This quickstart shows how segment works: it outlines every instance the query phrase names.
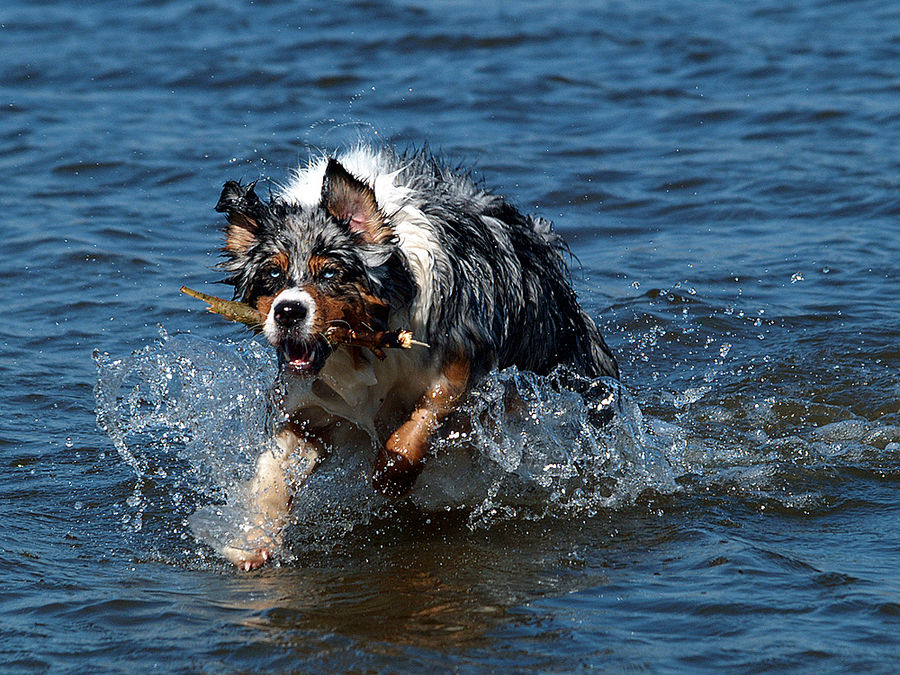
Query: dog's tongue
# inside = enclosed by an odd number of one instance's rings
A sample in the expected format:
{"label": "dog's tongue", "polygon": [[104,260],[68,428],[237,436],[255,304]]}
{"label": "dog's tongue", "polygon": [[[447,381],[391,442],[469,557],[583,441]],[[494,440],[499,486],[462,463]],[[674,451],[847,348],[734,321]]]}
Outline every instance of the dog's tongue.
{"label": "dog's tongue", "polygon": [[288,342],[285,346],[285,352],[286,360],[291,368],[296,370],[303,371],[310,369],[315,358],[315,349],[314,345],[308,345],[297,342]]}

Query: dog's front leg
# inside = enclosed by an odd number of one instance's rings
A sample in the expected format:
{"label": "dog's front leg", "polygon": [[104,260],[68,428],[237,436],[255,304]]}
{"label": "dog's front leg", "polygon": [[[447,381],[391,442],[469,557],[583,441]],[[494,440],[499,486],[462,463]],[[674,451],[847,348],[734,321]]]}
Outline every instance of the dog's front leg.
{"label": "dog's front leg", "polygon": [[305,437],[295,426],[288,423],[275,438],[275,449],[264,451],[257,461],[255,474],[248,486],[249,506],[244,530],[236,541],[224,548],[223,555],[243,570],[257,569],[272,557],[281,544],[283,529],[286,524],[294,494],[313,470],[322,453],[320,444]]}
{"label": "dog's front leg", "polygon": [[422,460],[429,450],[431,436],[441,422],[456,406],[466,391],[470,375],[470,365],[467,359],[460,357],[446,363],[435,383],[427,389],[425,394],[411,415],[388,439],[377,455],[372,481],[375,489],[388,497],[398,497],[408,493],[422,469]]}

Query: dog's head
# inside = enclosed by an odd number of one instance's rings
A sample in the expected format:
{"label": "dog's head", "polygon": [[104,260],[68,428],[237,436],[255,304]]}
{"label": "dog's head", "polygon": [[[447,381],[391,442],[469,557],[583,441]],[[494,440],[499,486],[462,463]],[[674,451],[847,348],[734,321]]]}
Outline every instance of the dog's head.
{"label": "dog's head", "polygon": [[347,172],[337,160],[330,159],[325,170],[320,202],[313,207],[303,206],[274,197],[266,204],[254,193],[254,184],[245,185],[232,181],[226,182],[215,210],[226,214],[224,261],[221,266],[230,274],[224,281],[235,286],[235,297],[257,308],[266,318],[262,331],[278,352],[281,365],[295,374],[311,377],[321,370],[332,350],[323,333],[334,324],[357,329],[384,330],[391,310],[408,304],[413,294],[412,280],[389,219],[379,208],[373,189]]}

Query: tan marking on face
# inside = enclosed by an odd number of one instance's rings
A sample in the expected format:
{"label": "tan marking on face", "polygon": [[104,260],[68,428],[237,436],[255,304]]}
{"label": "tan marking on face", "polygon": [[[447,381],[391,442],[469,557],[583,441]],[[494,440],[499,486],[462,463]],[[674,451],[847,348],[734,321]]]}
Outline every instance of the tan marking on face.
{"label": "tan marking on face", "polygon": [[365,310],[370,319],[373,323],[373,326],[378,325],[386,325],[388,317],[389,309],[387,302],[376,296],[367,290],[357,285],[357,291],[365,306]]}
{"label": "tan marking on face", "polygon": [[358,285],[354,285],[355,292],[351,294],[334,296],[325,294],[313,284],[303,289],[312,297],[316,307],[315,318],[311,331],[315,333],[322,333],[330,327],[335,325],[358,329],[376,330],[384,327],[387,317],[387,304]]}
{"label": "tan marking on face", "polygon": [[322,294],[312,287],[306,290],[312,297],[316,306],[315,319],[312,329],[316,333],[322,333],[333,325],[347,325],[351,327],[359,325],[355,320],[359,317],[359,309],[341,299]]}
{"label": "tan marking on face", "polygon": [[283,272],[287,272],[289,265],[290,260],[287,255],[283,252],[279,252],[270,258],[270,262],[281,269]]}
{"label": "tan marking on face", "polygon": [[271,307],[274,300],[274,296],[261,296],[256,299],[256,307],[264,316],[268,316]]}
{"label": "tan marking on face", "polygon": [[311,276],[315,277],[325,268],[331,265],[331,261],[327,258],[322,256],[314,256],[309,259],[308,268]]}

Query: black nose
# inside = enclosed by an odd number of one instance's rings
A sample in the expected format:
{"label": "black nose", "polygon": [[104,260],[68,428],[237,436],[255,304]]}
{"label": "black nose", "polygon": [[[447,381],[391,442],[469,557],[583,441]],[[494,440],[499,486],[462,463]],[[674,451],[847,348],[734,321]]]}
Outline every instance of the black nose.
{"label": "black nose", "polygon": [[274,312],[274,318],[277,323],[284,327],[291,327],[303,321],[307,318],[309,311],[306,303],[298,301],[287,300],[276,305]]}

